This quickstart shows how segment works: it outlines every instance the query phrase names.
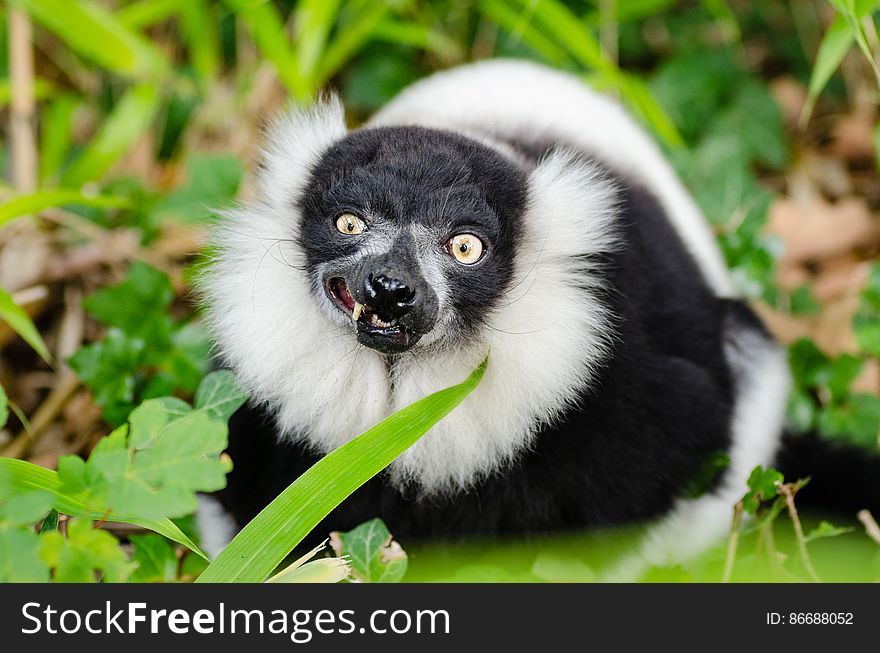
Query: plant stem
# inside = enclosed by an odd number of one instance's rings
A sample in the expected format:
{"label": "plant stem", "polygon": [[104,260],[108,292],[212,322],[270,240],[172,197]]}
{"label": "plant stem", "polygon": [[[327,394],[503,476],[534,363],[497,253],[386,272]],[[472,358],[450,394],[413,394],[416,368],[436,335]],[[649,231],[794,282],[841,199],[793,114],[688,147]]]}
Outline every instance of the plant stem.
{"label": "plant stem", "polygon": [[858,512],[857,516],[864,526],[867,535],[880,546],[880,527],[869,510],[863,509]]}
{"label": "plant stem", "polygon": [[15,186],[18,192],[23,193],[33,192],[37,184],[37,159],[34,129],[34,72],[32,47],[32,27],[29,15],[21,9],[14,6],[9,7],[9,64],[12,89],[10,111],[10,129],[12,156],[12,173]]}
{"label": "plant stem", "polygon": [[793,524],[801,558],[802,563],[813,582],[822,582],[812,564],[808,551],[806,540],[794,501],[795,491],[792,484],[780,484],[778,489],[780,494],[784,497],[789,514]]}
{"label": "plant stem", "polygon": [[731,528],[729,533],[727,549],[724,568],[721,583],[729,583],[732,575],[737,548],[743,509],[742,501],[739,501],[734,507]]}

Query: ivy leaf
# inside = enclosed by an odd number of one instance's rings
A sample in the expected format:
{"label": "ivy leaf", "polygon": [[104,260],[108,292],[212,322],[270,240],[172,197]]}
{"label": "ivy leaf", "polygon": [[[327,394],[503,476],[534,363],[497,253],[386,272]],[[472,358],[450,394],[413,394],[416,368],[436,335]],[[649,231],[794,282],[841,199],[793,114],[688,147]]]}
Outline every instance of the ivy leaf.
{"label": "ivy leaf", "polygon": [[864,364],[864,360],[849,354],[844,354],[837,357],[831,361],[828,379],[825,384],[830,392],[832,400],[836,402],[842,402],[849,396],[851,384],[858,376]]}
{"label": "ivy leaf", "polygon": [[353,576],[362,582],[379,583],[395,583],[400,581],[404,575],[407,567],[407,554],[393,538],[382,520],[377,518],[364,523],[349,532],[331,532],[330,544],[338,556],[348,556]]}
{"label": "ivy leaf", "polygon": [[226,423],[232,415],[246,400],[248,395],[236,382],[232,373],[226,370],[221,370],[209,374],[201,383],[196,393],[195,400],[195,407],[206,412],[210,417]]}
{"label": "ivy leaf", "polygon": [[171,335],[171,345],[163,360],[157,364],[162,369],[167,371],[175,387],[189,393],[195,391],[202,379],[208,371],[211,343],[206,328],[200,323],[190,323],[174,329]]}
{"label": "ivy leaf", "polygon": [[226,423],[217,419],[204,410],[191,410],[185,402],[170,397],[145,401],[131,413],[128,424],[122,426],[100,441],[86,462],[75,456],[64,456],[59,461],[58,476],[64,493],[86,493],[89,508],[95,512],[110,511],[149,520],[183,516],[193,512],[197,506],[196,492],[211,492],[225,487],[225,475],[230,469],[229,461],[219,457],[227,443]]}
{"label": "ivy leaf", "polygon": [[161,431],[153,446],[136,453],[131,470],[152,486],[162,491],[176,495],[181,504],[179,510],[165,513],[169,516],[181,516],[195,510],[197,504],[194,493],[198,491],[207,492],[222,489],[225,485],[225,477],[228,467],[218,457],[226,446],[227,436],[226,425],[203,412],[197,410],[172,422]]}
{"label": "ivy leaf", "polygon": [[124,582],[134,570],[134,565],[128,561],[116,538],[107,532],[93,527],[90,520],[75,519],[69,521],[66,539],[58,530],[41,535],[39,554],[43,561],[54,570],[54,579],[58,582],[83,583],[96,581],[98,577],[107,582]]}
{"label": "ivy leaf", "polygon": [[708,133],[718,135],[735,134],[745,157],[750,161],[758,162],[772,169],[779,169],[784,166],[788,157],[788,151],[780,109],[766,85],[758,79],[747,77],[742,82],[728,105],[713,119]]}
{"label": "ivy leaf", "polygon": [[782,483],[784,479],[783,474],[772,468],[765,469],[759,465],[752,472],[747,482],[748,487],[750,491],[743,498],[743,509],[750,514],[755,514],[763,502],[769,500],[777,495],[778,485]]}
{"label": "ivy leaf", "polygon": [[877,445],[877,440],[880,435],[880,397],[864,393],[857,393],[848,397],[846,403],[830,405],[819,414],[818,427],[823,433],[874,449]]}
{"label": "ivy leaf", "polygon": [[49,569],[39,555],[40,539],[31,529],[0,524],[0,582],[47,582],[49,578]]}
{"label": "ivy leaf", "polygon": [[97,291],[83,301],[83,305],[90,314],[109,326],[119,328],[130,337],[139,337],[146,343],[167,345],[171,336],[171,322],[165,311],[173,300],[174,293],[170,282],[165,274],[141,262],[136,261],[132,264],[124,281],[116,285],[107,287]]}
{"label": "ivy leaf", "polygon": [[176,580],[178,563],[174,548],[164,537],[154,534],[136,535],[128,537],[133,546],[133,562],[138,564],[130,579],[133,582],[172,582]]}
{"label": "ivy leaf", "polygon": [[119,329],[112,328],[103,340],[79,349],[68,361],[80,378],[91,390],[95,400],[102,408],[104,417],[111,425],[121,424],[130,411],[135,397],[136,383],[135,375],[142,360],[145,350],[144,340],[130,337]]}

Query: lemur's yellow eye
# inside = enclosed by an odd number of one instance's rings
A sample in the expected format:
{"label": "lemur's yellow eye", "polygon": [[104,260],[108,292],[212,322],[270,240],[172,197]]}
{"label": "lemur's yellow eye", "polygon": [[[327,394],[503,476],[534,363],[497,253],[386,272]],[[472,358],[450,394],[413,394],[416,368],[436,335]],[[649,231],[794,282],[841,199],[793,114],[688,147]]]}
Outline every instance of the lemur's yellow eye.
{"label": "lemur's yellow eye", "polygon": [[481,258],[484,248],[482,241],[476,236],[472,234],[459,234],[450,239],[446,245],[446,249],[458,262],[468,265],[476,263]]}
{"label": "lemur's yellow eye", "polygon": [[336,225],[339,232],[348,235],[355,235],[360,234],[365,230],[365,226],[361,219],[350,213],[344,213],[337,218]]}

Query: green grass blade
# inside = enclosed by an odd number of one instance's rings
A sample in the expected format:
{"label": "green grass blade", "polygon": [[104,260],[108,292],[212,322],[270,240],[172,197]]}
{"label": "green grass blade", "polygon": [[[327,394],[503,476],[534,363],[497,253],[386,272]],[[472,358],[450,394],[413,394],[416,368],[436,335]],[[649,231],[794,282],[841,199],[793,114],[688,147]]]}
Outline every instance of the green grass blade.
{"label": "green grass blade", "polygon": [[51,355],[39,332],[28,314],[19,306],[15,302],[9,292],[0,287],[0,317],[47,362],[51,365]]}
{"label": "green grass blade", "polygon": [[82,153],[74,160],[61,176],[61,185],[66,186],[77,187],[99,178],[119,159],[130,149],[151,124],[159,107],[159,92],[154,84],[144,83],[133,87],[121,98],[102,125],[99,131]]}
{"label": "green grass blade", "polygon": [[179,0],[141,0],[119,8],[114,14],[117,20],[126,28],[136,30],[144,29],[166,20],[178,12],[182,4],[189,4],[189,2],[181,4]]}
{"label": "green grass blade", "polygon": [[98,520],[130,523],[147,529],[162,535],[188,548],[203,558],[208,558],[170,519],[148,520],[112,512],[98,512],[88,509],[82,496],[77,494],[67,494],[60,491],[60,482],[56,472],[28,462],[10,458],[0,458],[0,472],[8,477],[14,490],[20,493],[35,490],[45,490],[55,495],[55,508],[58,512],[72,516]]}
{"label": "green grass blade", "polygon": [[[598,40],[586,24],[565,5],[557,0],[542,0],[535,2],[528,0],[484,0],[480,6],[488,18],[498,21],[501,26],[516,34],[554,63],[560,64],[559,48],[584,67],[596,72],[598,85],[616,89],[634,112],[640,116],[668,146],[675,148],[683,146],[683,140],[674,123],[640,80],[623,72],[603,50]],[[513,10],[519,11],[514,20]]]}
{"label": "green grass blade", "polygon": [[139,78],[159,76],[168,69],[168,63],[160,51],[140,34],[127,28],[107,10],[91,0],[13,0],[21,6],[36,20],[63,40],[68,47],[84,58],[100,66],[125,76]]}
{"label": "green grass blade", "polygon": [[539,30],[524,22],[520,13],[509,5],[505,0],[482,0],[479,5],[480,12],[488,19],[511,34],[513,38],[520,39],[540,54],[549,62],[558,66],[570,61],[568,54],[552,39],[547,37]]}
{"label": "green grass blade", "polygon": [[349,59],[371,38],[380,22],[385,16],[389,9],[384,1],[368,4],[364,11],[360,12],[350,26],[335,37],[327,46],[318,73],[311,72],[320,86],[324,83],[344,66]]}
{"label": "green grass blade", "polygon": [[619,82],[622,95],[631,109],[642,118],[667,145],[674,148],[685,146],[684,140],[675,124],[651,93],[644,81],[632,75],[625,75]]}
{"label": "green grass blade", "polygon": [[[338,13],[341,0],[299,0],[294,15],[294,20],[297,36],[295,44],[295,52],[301,76],[307,80],[317,80],[317,73],[328,38]],[[384,7],[384,1],[371,3],[375,6]],[[356,23],[352,28],[361,29]]]}
{"label": "green grass blade", "polygon": [[219,41],[218,40],[219,28],[213,6],[209,6],[205,0],[190,0],[180,6],[182,35],[189,51],[189,58],[191,66],[203,80],[212,80],[217,77],[220,66]]}
{"label": "green grass blade", "polygon": [[207,568],[196,582],[262,582],[315,526],[338,505],[363,484],[382,470],[414,443],[436,423],[456,407],[475,389],[482,377],[488,361],[484,361],[464,382],[428,396],[395,413],[361,435],[325,456],[289,486],[245,527]]}
{"label": "green grass blade", "polygon": [[541,0],[537,2],[530,0],[512,0],[513,3],[519,5],[525,16],[531,11],[531,19],[543,28],[544,35],[559,43],[581,64],[613,78],[620,74],[619,69],[610,57],[603,51],[598,39],[568,7],[558,0]]}
{"label": "green grass blade", "polygon": [[400,44],[412,46],[433,53],[446,60],[457,60],[465,57],[458,43],[447,34],[428,25],[423,25],[413,22],[405,22],[389,18],[383,18],[373,31],[372,38],[394,44]]}
{"label": "green grass blade", "polygon": [[807,123],[812,113],[817,99],[851,47],[854,41],[854,36],[850,29],[846,18],[841,13],[834,20],[823,37],[813,67],[808,89],[808,99],[804,106],[800,119],[802,127]]}
{"label": "green grass blade", "polygon": [[40,143],[39,176],[41,180],[45,180],[57,174],[61,168],[71,149],[73,138],[73,114],[82,101],[74,95],[66,94],[60,96],[48,105],[43,113]]}
{"label": "green grass blade", "polygon": [[37,191],[31,194],[14,197],[0,205],[0,226],[22,216],[36,214],[45,209],[58,206],[73,205],[101,208],[123,208],[129,206],[129,201],[125,198],[107,195],[86,195],[78,191],[70,189],[48,189]]}
{"label": "green grass blade", "polygon": [[248,28],[256,45],[261,52],[275,67],[280,78],[297,101],[309,101],[317,89],[310,86],[300,73],[300,67],[285,30],[283,22],[274,5],[264,0],[224,0],[225,3]]}

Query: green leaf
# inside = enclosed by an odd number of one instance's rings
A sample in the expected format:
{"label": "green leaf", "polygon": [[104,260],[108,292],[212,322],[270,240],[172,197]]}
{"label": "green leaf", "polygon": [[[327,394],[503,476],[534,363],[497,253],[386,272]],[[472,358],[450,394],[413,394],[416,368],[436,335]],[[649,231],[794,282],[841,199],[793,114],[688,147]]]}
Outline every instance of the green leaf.
{"label": "green leaf", "polygon": [[123,422],[133,407],[136,385],[135,374],[143,359],[146,344],[140,338],[131,338],[117,328],[111,328],[104,339],[96,343],[80,348],[68,361],[71,367],[92,392],[95,400],[102,407],[104,416],[113,426]]}
{"label": "green leaf", "polygon": [[83,305],[90,314],[109,326],[118,328],[125,332],[126,336],[140,339],[155,346],[168,346],[170,339],[171,323],[166,311],[175,296],[170,282],[165,274],[139,261],[135,261],[131,266],[124,281],[118,284],[101,289],[90,295],[83,301]]}
{"label": "green leaf", "polygon": [[857,393],[849,396],[846,402],[829,406],[819,414],[818,427],[823,434],[846,440],[875,450],[880,436],[880,397],[863,393]]}
{"label": "green leaf", "polygon": [[323,558],[307,562],[326,547],[326,541],[295,561],[280,572],[268,579],[266,583],[334,583],[339,582],[349,576],[352,567],[346,559],[338,557]]}
{"label": "green leaf", "polygon": [[22,493],[37,490],[46,490],[54,496],[55,508],[58,512],[72,516],[130,523],[158,533],[190,549],[207,560],[207,556],[168,518],[153,520],[111,511],[90,509],[87,505],[88,497],[84,492],[62,492],[58,473],[24,461],[8,458],[0,458],[0,479],[5,478],[16,493]]}
{"label": "green leaf", "polygon": [[98,179],[131,148],[151,124],[159,108],[159,95],[157,86],[148,82],[133,87],[125,93],[101,125],[99,131],[88,145],[61,175],[60,182],[62,186],[77,187]]}
{"label": "green leaf", "polygon": [[147,535],[133,535],[128,538],[133,546],[133,562],[137,563],[137,567],[131,577],[131,582],[174,582],[177,578],[178,560],[173,546],[164,538],[158,535],[149,534]]}
{"label": "green leaf", "polygon": [[182,35],[189,51],[191,66],[203,80],[212,80],[216,78],[220,64],[217,12],[217,6],[204,0],[189,0],[184,3],[174,0],[173,4],[180,12],[180,20]]}
{"label": "green leaf", "polygon": [[337,583],[349,576],[349,566],[345,560],[330,557],[312,561],[296,567],[287,568],[265,582],[271,583]]}
{"label": "green leaf", "polygon": [[85,463],[77,462],[77,457],[64,457],[59,463],[59,477],[62,491],[83,493],[91,509],[102,508],[151,520],[158,520],[164,517],[180,517],[194,512],[198,504],[195,492],[210,492],[224,488],[229,465],[219,458],[227,442],[227,426],[199,409],[170,421],[159,400],[148,400],[132,412],[128,428],[122,426],[101,440]]}
{"label": "green leaf", "polygon": [[0,470],[0,525],[33,527],[35,523],[46,517],[53,507],[54,497],[49,491],[38,489],[29,489],[25,491],[18,491],[11,478]]}
{"label": "green leaf", "polygon": [[195,155],[189,160],[187,168],[187,182],[185,186],[169,194],[157,204],[154,210],[155,219],[160,220],[172,218],[188,223],[196,223],[203,222],[210,217],[212,209],[228,203],[235,198],[242,179],[241,163],[237,157],[221,156]]}
{"label": "green leaf", "polygon": [[248,395],[237,383],[232,373],[226,370],[211,372],[201,383],[195,395],[195,408],[205,411],[209,416],[222,422],[227,422],[232,415],[247,399]]}
{"label": "green leaf", "polygon": [[706,120],[706,116],[715,116],[723,107],[730,96],[731,88],[737,88],[744,74],[728,51],[722,50],[687,52],[666,59],[652,77],[649,87],[653,95],[672,119],[688,142],[693,144],[712,123]]}
{"label": "green leaf", "polygon": [[850,395],[850,386],[860,373],[864,365],[864,360],[850,354],[842,354],[831,361],[830,374],[825,385],[830,392],[832,401],[839,402],[843,402]]}
{"label": "green leaf", "polygon": [[8,406],[8,398],[6,394],[5,389],[0,384],[0,428],[2,428],[6,423],[8,419],[8,415],[9,411]]}
{"label": "green leaf", "polygon": [[262,582],[312,529],[338,505],[359,487],[382,470],[414,443],[436,423],[463,401],[477,387],[488,361],[484,361],[464,382],[428,396],[395,413],[364,433],[324,457],[298,478],[248,524],[219,555],[199,578],[197,582]]}
{"label": "green leaf", "polygon": [[[58,529],[59,519],[59,513],[53,507],[47,516],[42,521],[38,529],[38,533],[50,532]],[[53,498],[53,506],[54,504],[54,496]]]}
{"label": "green leaf", "polygon": [[11,294],[4,289],[0,287],[0,317],[4,321],[47,362],[51,364],[51,355],[39,332],[27,312],[15,303]]}
{"label": "green leaf", "polygon": [[40,137],[39,178],[44,181],[57,174],[71,150],[74,112],[82,101],[73,95],[66,94],[60,96],[48,105],[42,115]]}
{"label": "green leaf", "polygon": [[54,578],[56,582],[67,583],[80,583],[95,582],[98,576],[106,582],[124,582],[135,568],[127,559],[117,540],[108,532],[92,527],[90,520],[76,519],[69,521],[66,538],[56,531],[41,535],[40,556],[46,564],[54,570]]}
{"label": "green leaf", "polygon": [[772,169],[781,169],[788,159],[788,151],[781,111],[767,86],[762,81],[752,78],[745,78],[730,101],[713,119],[707,134],[715,135],[735,134],[748,161],[756,161]]}
{"label": "green leaf", "polygon": [[60,37],[71,50],[101,67],[129,77],[161,76],[168,68],[168,63],[160,52],[146,39],[135,31],[127,29],[107,10],[95,2],[88,0],[14,0],[16,4],[23,6],[36,20]]}
{"label": "green leaf", "polygon": [[784,479],[782,474],[776,470],[772,468],[765,469],[759,465],[752,472],[747,482],[748,487],[750,491],[743,497],[743,506],[746,512],[750,514],[755,514],[762,503],[776,497],[778,490],[778,485],[782,483]]}
{"label": "green leaf", "polygon": [[854,43],[854,35],[850,28],[846,17],[840,14],[834,20],[823,37],[814,63],[808,88],[808,98],[803,108],[800,120],[803,125],[809,120],[818,97]]}
{"label": "green leaf", "polygon": [[393,583],[400,582],[404,575],[407,567],[407,555],[398,543],[394,541],[383,521],[377,518],[364,523],[349,532],[337,532],[331,534],[331,543],[338,556],[347,556],[351,566],[352,573],[360,582],[379,583]]}
{"label": "green leaf", "polygon": [[865,353],[874,357],[880,357],[880,265],[873,265],[867,285],[862,294],[862,301],[853,323],[854,330],[859,347]]}
{"label": "green leaf", "polygon": [[[296,26],[299,38],[295,40],[295,53],[300,73],[304,79],[317,81],[317,71],[325,48],[326,42],[339,11],[341,0],[299,0],[294,15],[294,22]],[[384,6],[384,2],[372,2],[374,6]]]}
{"label": "green leaf", "polygon": [[37,191],[31,194],[14,197],[0,205],[0,226],[16,218],[28,215],[36,214],[48,208],[72,205],[99,208],[124,208],[130,205],[126,198],[104,195],[87,195],[75,190],[65,189],[48,189]]}
{"label": "green leaf", "polygon": [[49,578],[49,570],[47,566],[39,556],[40,544],[40,538],[34,533],[32,529],[5,525],[0,525],[0,582],[47,582]]}
{"label": "green leaf", "polygon": [[851,527],[837,527],[830,523],[824,520],[822,520],[818,526],[807,534],[805,538],[807,543],[809,542],[824,538],[835,537],[854,531],[855,529]]}

